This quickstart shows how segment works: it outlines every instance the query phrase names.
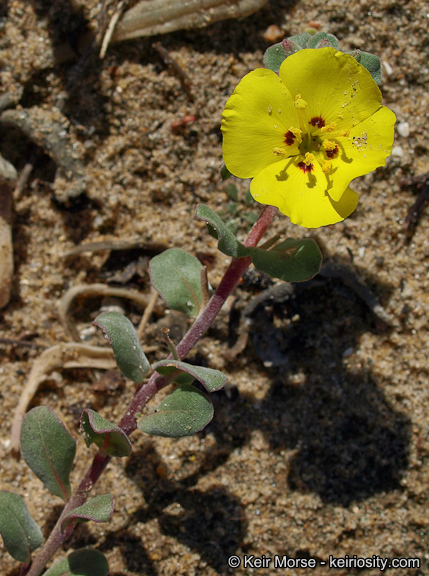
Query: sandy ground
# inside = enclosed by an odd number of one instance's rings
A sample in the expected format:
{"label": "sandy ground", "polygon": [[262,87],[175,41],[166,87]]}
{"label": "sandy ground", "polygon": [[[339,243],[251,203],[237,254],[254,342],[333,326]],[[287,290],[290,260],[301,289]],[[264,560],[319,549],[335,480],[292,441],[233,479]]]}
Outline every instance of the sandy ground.
{"label": "sandy ground", "polygon": [[[331,557],[418,558],[421,567],[387,568],[385,574],[406,576],[429,575],[428,497],[429,491],[428,285],[429,240],[427,236],[428,210],[424,211],[412,237],[404,244],[404,221],[417,196],[412,187],[401,187],[402,180],[424,174],[428,168],[427,128],[429,104],[427,54],[429,5],[419,0],[407,2],[354,0],[272,1],[250,18],[220,22],[202,30],[182,31],[156,38],[188,76],[190,90],[153,47],[153,37],[111,45],[103,62],[92,54],[84,67],[70,49],[96,24],[101,3],[64,0],[12,0],[0,6],[1,93],[23,91],[19,104],[37,126],[62,121],[70,150],[86,179],[86,199],[76,202],[70,195],[79,179],[55,172],[59,161],[15,127],[2,125],[0,151],[21,172],[29,160],[35,167],[23,191],[14,198],[13,225],[15,272],[11,302],[0,314],[1,338],[30,341],[32,346],[0,343],[0,488],[20,493],[46,536],[59,513],[61,502],[49,494],[22,461],[10,457],[10,429],[13,413],[33,363],[45,347],[72,340],[58,320],[58,300],[71,286],[100,282],[148,293],[147,259],[164,246],[177,246],[198,254],[209,266],[209,280],[215,287],[229,262],[193,215],[198,201],[233,218],[241,235],[246,232],[248,215],[259,207],[244,205],[248,182],[236,181],[240,196],[236,213],[219,174],[222,163],[220,125],[222,108],[241,76],[261,64],[267,42],[262,35],[270,24],[278,24],[287,36],[301,32],[310,24],[337,35],[345,49],[360,48],[377,54],[384,63],[383,102],[398,115],[395,149],[384,168],[354,183],[361,198],[356,212],[342,224],[312,231],[330,261],[343,263],[374,296],[387,313],[382,318],[344,277],[323,278],[284,303],[265,307],[254,320],[247,348],[231,362],[224,355],[237,338],[236,312],[261,289],[249,277],[191,358],[228,373],[228,390],[214,395],[215,419],[202,434],[181,440],[161,439],[135,434],[132,457],[111,463],[94,494],[113,493],[116,511],[110,524],[82,526],[60,554],[89,544],[107,555],[112,576],[143,575],[288,574],[292,575],[381,574],[380,569],[331,568],[320,565]],[[133,384],[111,385],[104,403],[100,399],[99,371],[58,369],[43,383],[32,405],[50,405],[78,440],[78,456],[72,478],[74,485],[85,470],[89,456],[77,429],[82,408],[95,406],[105,418],[117,421],[133,393]],[[89,327],[102,305],[101,297],[78,301],[70,314],[85,342],[103,345],[103,339]],[[160,324],[167,321],[178,339],[187,322],[157,310],[145,340],[147,345],[159,345],[150,360],[162,359],[164,351],[157,337]],[[147,245],[124,251],[86,252],[65,258],[64,253],[81,243],[137,239]],[[273,567],[275,555],[316,560],[316,569]],[[280,217],[272,229],[285,235],[299,237],[311,234]],[[16,564],[0,549],[0,573],[9,576],[18,575]],[[244,566],[245,556],[273,558],[269,567]],[[127,315],[137,324],[142,311],[138,305],[120,301]],[[243,565],[232,571],[226,559],[238,554]],[[189,114],[196,120],[177,129],[171,125]]]}

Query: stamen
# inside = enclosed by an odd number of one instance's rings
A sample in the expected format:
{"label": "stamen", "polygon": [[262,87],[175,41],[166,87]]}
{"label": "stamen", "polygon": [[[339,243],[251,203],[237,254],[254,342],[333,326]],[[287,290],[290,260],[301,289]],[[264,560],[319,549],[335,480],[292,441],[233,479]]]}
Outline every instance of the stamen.
{"label": "stamen", "polygon": [[325,150],[330,151],[334,150],[336,147],[337,146],[335,142],[327,139],[325,140],[324,140],[322,145]]}
{"label": "stamen", "polygon": [[305,155],[304,164],[308,165],[306,166],[311,166],[312,162],[316,159],[315,158],[314,154],[307,152]]}
{"label": "stamen", "polygon": [[302,132],[306,132],[308,136],[310,136],[310,132],[308,124],[306,117],[305,110],[307,106],[307,102],[301,98],[301,94],[297,94],[296,99],[295,97],[294,105],[296,109],[299,120],[300,126]]}
{"label": "stamen", "polygon": [[329,173],[331,169],[332,163],[330,160],[326,160],[322,166],[321,167],[323,172],[325,173]]}
{"label": "stamen", "polygon": [[321,132],[333,132],[336,128],[336,122],[333,122],[329,124],[325,126],[324,126],[321,128]]}
{"label": "stamen", "polygon": [[338,154],[338,146],[334,146],[336,147],[332,150],[328,150],[326,151],[326,155],[331,159],[335,158]]}
{"label": "stamen", "polygon": [[305,100],[301,98],[301,94],[297,94],[294,104],[297,109],[304,109],[307,107],[307,103]]}
{"label": "stamen", "polygon": [[289,130],[298,138],[300,138],[302,134],[302,132],[299,128],[291,127]]}
{"label": "stamen", "polygon": [[287,133],[285,134],[285,138],[284,142],[289,146],[293,145],[296,141],[297,144],[301,143],[302,139],[301,136],[302,132],[301,130],[297,128],[291,127]]}
{"label": "stamen", "polygon": [[286,156],[290,153],[284,148],[278,147],[276,147],[272,149],[274,155],[281,156]]}
{"label": "stamen", "polygon": [[338,145],[333,141],[327,139],[325,140],[324,140],[322,145],[326,152],[327,157],[331,159],[335,158],[338,154]]}

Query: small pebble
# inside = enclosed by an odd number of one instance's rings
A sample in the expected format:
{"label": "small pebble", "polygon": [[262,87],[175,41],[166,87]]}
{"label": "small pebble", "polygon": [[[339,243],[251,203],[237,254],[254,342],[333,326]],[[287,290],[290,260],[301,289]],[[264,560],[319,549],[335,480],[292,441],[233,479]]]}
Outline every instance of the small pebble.
{"label": "small pebble", "polygon": [[407,122],[402,122],[397,125],[397,131],[401,137],[407,138],[409,136],[410,132],[409,123]]}
{"label": "small pebble", "polygon": [[392,150],[392,156],[402,158],[404,154],[403,155],[403,150],[401,146],[394,146]]}
{"label": "small pebble", "polygon": [[264,39],[269,43],[273,43],[280,42],[285,36],[285,32],[277,25],[270,25],[268,27],[263,34]]}
{"label": "small pebble", "polygon": [[390,76],[393,72],[393,70],[389,63],[386,61],[382,61],[382,64],[387,75]]}

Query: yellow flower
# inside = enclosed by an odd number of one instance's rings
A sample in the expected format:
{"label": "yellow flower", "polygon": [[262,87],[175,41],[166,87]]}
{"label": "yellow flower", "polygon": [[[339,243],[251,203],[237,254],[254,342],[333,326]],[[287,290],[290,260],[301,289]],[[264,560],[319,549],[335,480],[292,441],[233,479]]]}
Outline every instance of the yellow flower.
{"label": "yellow flower", "polygon": [[391,152],[393,142],[395,115],[387,108],[381,105],[381,93],[369,72],[352,57],[330,48],[302,49],[287,58],[280,67],[279,76],[267,69],[256,69],[243,78],[226,104],[222,121],[224,162],[229,171],[239,178],[253,178],[250,189],[253,198],[260,203],[276,206],[296,224],[311,228],[332,224],[341,221],[352,213],[357,206],[358,195],[348,187],[351,180],[385,164],[385,159]]}

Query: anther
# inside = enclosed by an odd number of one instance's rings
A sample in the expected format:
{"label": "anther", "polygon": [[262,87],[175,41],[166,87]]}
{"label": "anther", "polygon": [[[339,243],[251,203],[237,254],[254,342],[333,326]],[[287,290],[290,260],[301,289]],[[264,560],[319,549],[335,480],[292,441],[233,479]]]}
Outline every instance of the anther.
{"label": "anther", "polygon": [[304,109],[307,107],[307,103],[305,100],[301,98],[301,94],[298,94],[295,99],[294,104],[295,107],[299,109]]}

